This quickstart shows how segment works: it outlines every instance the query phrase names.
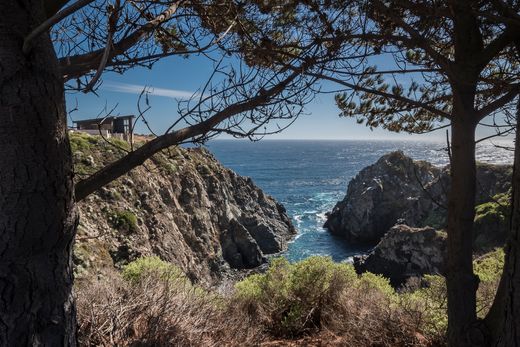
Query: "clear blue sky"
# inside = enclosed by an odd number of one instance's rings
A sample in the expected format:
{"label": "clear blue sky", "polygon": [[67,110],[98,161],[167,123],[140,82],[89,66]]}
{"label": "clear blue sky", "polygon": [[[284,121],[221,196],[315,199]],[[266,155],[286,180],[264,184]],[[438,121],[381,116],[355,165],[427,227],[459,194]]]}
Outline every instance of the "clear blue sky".
{"label": "clear blue sky", "polygon": [[[70,118],[76,120],[95,117],[106,110],[110,110],[117,105],[114,114],[137,114],[137,102],[139,94],[144,86],[153,87],[153,93],[150,98],[152,108],[147,114],[147,118],[153,130],[158,133],[163,133],[176,118],[177,112],[177,98],[183,99],[202,87],[213,68],[204,57],[191,57],[187,59],[179,57],[172,57],[155,64],[152,70],[137,68],[127,72],[123,75],[112,73],[104,73],[103,78],[103,83],[96,94],[67,93],[67,103],[69,111],[77,106],[79,110],[71,113]],[[445,130],[427,135],[411,135],[404,133],[395,134],[381,129],[372,131],[363,125],[356,124],[354,119],[340,118],[338,109],[335,104],[333,94],[321,94],[307,108],[307,114],[298,119],[291,127],[280,134],[273,135],[268,138],[275,139],[393,139],[422,140],[445,140]],[[136,132],[141,133],[148,133],[144,124],[138,122]],[[478,136],[486,136],[491,133],[486,129],[478,129]],[[329,86],[325,85],[324,90]]]}

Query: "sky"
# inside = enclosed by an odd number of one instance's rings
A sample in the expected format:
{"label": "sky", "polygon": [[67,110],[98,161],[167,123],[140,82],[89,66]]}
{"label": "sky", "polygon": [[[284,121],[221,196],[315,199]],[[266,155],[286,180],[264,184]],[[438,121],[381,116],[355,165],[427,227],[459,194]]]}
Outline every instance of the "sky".
{"label": "sky", "polygon": [[[212,70],[212,65],[204,58],[194,56],[187,58],[173,56],[165,59],[155,64],[152,69],[137,68],[127,71],[124,75],[108,72],[103,75],[102,83],[96,93],[85,94],[81,92],[66,93],[68,111],[78,109],[69,114],[69,126],[75,120],[94,118],[112,111],[112,115],[121,115],[138,114],[137,105],[139,95],[145,86],[149,88],[151,109],[146,113],[150,127],[157,134],[163,133],[176,119],[178,101],[188,98],[202,88]],[[293,139],[356,140],[423,140],[442,141],[446,138],[445,130],[423,135],[412,135],[404,133],[394,133],[381,129],[371,130],[365,126],[356,123],[355,119],[339,117],[339,110],[334,101],[334,94],[319,94],[306,108],[306,112],[292,125],[280,134],[270,135],[267,139]],[[140,120],[136,126],[136,133],[150,133]],[[477,137],[489,136],[492,132],[488,129],[477,129]],[[334,87],[326,84],[322,88],[326,90]],[[220,138],[229,138],[222,135]]]}

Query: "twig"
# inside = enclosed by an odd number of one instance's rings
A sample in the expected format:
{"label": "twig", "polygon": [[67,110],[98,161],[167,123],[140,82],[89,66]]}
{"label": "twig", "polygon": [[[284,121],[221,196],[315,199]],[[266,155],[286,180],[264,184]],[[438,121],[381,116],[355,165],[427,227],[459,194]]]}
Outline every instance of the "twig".
{"label": "twig", "polygon": [[113,47],[113,41],[112,43],[113,36],[116,30],[117,24],[119,18],[120,8],[120,0],[115,0],[115,5],[113,9],[113,13],[109,16],[108,25],[108,30],[107,41],[105,49],[98,68],[96,73],[82,92],[87,93],[91,91],[101,76],[104,70],[109,59],[111,50]]}
{"label": "twig", "polygon": [[53,25],[57,23],[71,14],[79,10],[85,6],[93,2],[95,0],[78,0],[77,2],[70,6],[57,13],[45,21],[41,24],[28,35],[25,39],[23,45],[23,53],[26,54],[29,52],[32,47],[32,41],[46,31],[50,29]]}

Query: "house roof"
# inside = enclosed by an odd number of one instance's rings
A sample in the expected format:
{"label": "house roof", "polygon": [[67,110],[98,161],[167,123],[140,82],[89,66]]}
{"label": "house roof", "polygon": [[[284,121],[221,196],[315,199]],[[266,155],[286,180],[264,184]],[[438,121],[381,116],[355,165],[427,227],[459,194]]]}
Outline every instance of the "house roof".
{"label": "house roof", "polygon": [[109,116],[102,118],[96,118],[73,121],[73,123],[78,124],[104,124],[112,122],[115,119],[132,119],[136,117],[133,115],[128,115],[126,116]]}

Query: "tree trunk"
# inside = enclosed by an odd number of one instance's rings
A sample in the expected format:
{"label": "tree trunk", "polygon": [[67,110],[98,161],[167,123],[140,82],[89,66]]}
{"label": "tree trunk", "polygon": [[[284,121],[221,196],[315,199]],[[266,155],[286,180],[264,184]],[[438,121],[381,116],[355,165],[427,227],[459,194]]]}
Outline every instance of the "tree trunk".
{"label": "tree trunk", "polygon": [[519,247],[520,239],[520,133],[518,126],[520,119],[520,100],[518,104],[516,121],[517,123],[514,158],[514,168],[512,182],[512,205],[510,224],[510,232],[507,244],[505,248],[505,263],[499,287],[492,307],[486,318],[486,322],[492,334],[492,346],[501,347],[511,347],[520,346],[520,251]]}
{"label": "tree trunk", "polygon": [[77,221],[73,206],[72,164],[67,134],[63,82],[59,73],[57,60],[48,34],[42,35],[35,40],[33,48],[26,56],[22,52],[23,40],[35,26],[44,19],[43,0],[1,0],[0,8],[0,159],[0,345],[5,346],[24,346],[28,345],[63,346],[75,345],[75,310],[71,292],[73,279],[71,253]]}
{"label": "tree trunk", "polygon": [[475,142],[475,122],[463,113],[469,108],[457,105],[457,100],[454,106],[454,116],[452,124],[451,173],[451,190],[449,195],[448,212],[448,253],[446,266],[448,299],[448,337],[450,346],[478,346],[483,338],[474,325],[476,321],[476,292],[478,285],[478,277],[474,275],[472,264],[472,231],[473,227],[476,184]]}

